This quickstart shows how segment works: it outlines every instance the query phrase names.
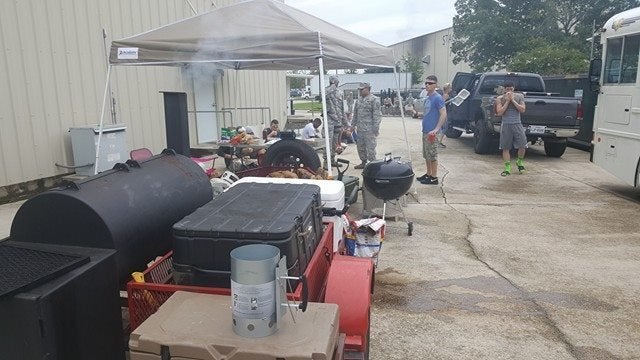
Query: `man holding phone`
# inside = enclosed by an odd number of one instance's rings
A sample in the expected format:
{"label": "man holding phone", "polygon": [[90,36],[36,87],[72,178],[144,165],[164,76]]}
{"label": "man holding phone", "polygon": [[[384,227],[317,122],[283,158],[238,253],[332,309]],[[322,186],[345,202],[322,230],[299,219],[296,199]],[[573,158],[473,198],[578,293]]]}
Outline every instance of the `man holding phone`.
{"label": "man holding phone", "polygon": [[512,147],[518,148],[516,164],[520,173],[525,172],[524,161],[524,157],[527,145],[527,140],[524,128],[521,121],[521,113],[526,112],[526,107],[523,94],[514,92],[515,86],[512,81],[508,80],[503,83],[504,93],[496,99],[495,108],[496,114],[501,117],[502,121],[500,135],[500,149],[502,149],[502,155],[505,166],[505,170],[500,175],[507,176],[511,174],[511,166],[510,151]]}

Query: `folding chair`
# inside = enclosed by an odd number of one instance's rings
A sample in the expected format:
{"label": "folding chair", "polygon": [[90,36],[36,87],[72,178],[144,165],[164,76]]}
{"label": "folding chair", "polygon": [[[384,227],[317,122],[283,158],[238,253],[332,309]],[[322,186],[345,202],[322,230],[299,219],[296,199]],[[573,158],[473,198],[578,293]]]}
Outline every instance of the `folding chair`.
{"label": "folding chair", "polygon": [[136,149],[131,151],[130,154],[130,158],[133,160],[138,161],[147,159],[153,156],[152,152],[147,148],[139,148],[141,149]]}

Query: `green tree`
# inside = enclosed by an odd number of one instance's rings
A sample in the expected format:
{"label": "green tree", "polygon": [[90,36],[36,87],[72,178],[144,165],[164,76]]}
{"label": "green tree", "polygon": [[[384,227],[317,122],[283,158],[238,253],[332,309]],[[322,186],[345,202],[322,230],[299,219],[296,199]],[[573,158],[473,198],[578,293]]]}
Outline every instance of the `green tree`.
{"label": "green tree", "polygon": [[[453,60],[455,64],[465,60],[476,71],[486,71],[492,69],[500,69],[513,64],[512,60],[521,53],[532,52],[531,42],[540,39],[549,44],[581,52],[587,61],[590,45],[585,39],[592,36],[593,22],[598,29],[615,13],[640,5],[640,0],[592,0],[587,2],[582,0],[456,0],[455,6],[457,13],[453,20],[454,38],[452,44]],[[518,65],[524,60],[520,59]]]}
{"label": "green tree", "polygon": [[551,16],[556,20],[563,39],[570,46],[582,50],[586,53],[589,53],[591,44],[584,40],[593,36],[594,24],[596,29],[601,28],[608,19],[615,14],[634,7],[640,6],[640,1],[636,0],[593,0],[589,1],[577,0],[564,0],[555,2],[555,6],[551,8]]}
{"label": "green tree", "polygon": [[532,41],[530,49],[518,53],[510,62],[507,67],[508,71],[538,73],[544,75],[560,75],[584,73],[588,71],[589,62],[581,51],[553,44],[549,44],[539,40],[537,41]]}
{"label": "green tree", "polygon": [[[301,89],[305,87],[305,78],[289,77],[290,87],[292,89]],[[289,71],[286,73],[291,74],[308,74],[308,71],[301,70],[297,70],[295,71]]]}
{"label": "green tree", "polygon": [[525,0],[516,1],[512,0],[495,1],[491,0],[457,0],[455,4],[457,14],[453,19],[454,38],[452,42],[452,51],[454,55],[454,64],[465,60],[475,71],[484,71],[506,67],[512,56],[525,49],[527,41],[530,37],[542,37],[552,22],[546,15],[549,4],[545,1]]}
{"label": "green tree", "polygon": [[305,86],[305,79],[301,78],[290,78],[290,83],[291,89],[303,89]]}
{"label": "green tree", "polygon": [[423,66],[418,58],[410,53],[405,54],[401,60],[402,64],[402,68],[401,68],[403,72],[408,72],[412,74],[412,80],[413,84],[421,83],[423,76],[424,70]]}

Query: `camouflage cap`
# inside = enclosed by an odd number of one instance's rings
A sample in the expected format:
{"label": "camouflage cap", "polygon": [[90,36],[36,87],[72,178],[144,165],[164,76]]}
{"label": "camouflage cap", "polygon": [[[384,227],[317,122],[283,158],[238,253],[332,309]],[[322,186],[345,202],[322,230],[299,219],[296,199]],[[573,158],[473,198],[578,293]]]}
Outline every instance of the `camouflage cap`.
{"label": "camouflage cap", "polygon": [[370,83],[366,82],[361,82],[359,85],[358,89],[370,88],[368,89],[372,88],[371,87]]}
{"label": "camouflage cap", "polygon": [[332,74],[329,78],[329,82],[330,84],[339,82],[339,80],[337,76],[333,75]]}

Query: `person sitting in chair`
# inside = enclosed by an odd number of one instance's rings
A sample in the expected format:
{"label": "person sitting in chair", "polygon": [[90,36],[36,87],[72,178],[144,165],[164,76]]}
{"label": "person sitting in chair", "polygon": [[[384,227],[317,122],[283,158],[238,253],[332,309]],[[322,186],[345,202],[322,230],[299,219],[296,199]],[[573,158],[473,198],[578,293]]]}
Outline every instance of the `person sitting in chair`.
{"label": "person sitting in chair", "polygon": [[278,138],[279,134],[279,122],[277,119],[273,119],[270,124],[270,127],[263,130],[263,134],[262,132],[264,142],[265,141],[268,141],[275,138]]}
{"label": "person sitting in chair", "polygon": [[317,134],[317,129],[322,125],[322,121],[320,118],[316,118],[311,122],[310,122],[303,128],[302,133],[302,138],[305,139],[309,139],[316,138],[320,137]]}

